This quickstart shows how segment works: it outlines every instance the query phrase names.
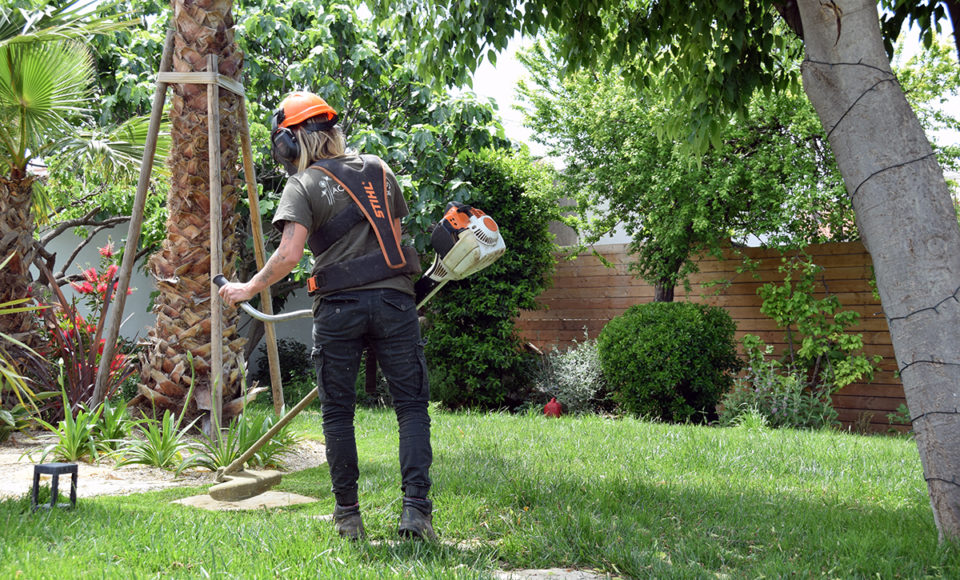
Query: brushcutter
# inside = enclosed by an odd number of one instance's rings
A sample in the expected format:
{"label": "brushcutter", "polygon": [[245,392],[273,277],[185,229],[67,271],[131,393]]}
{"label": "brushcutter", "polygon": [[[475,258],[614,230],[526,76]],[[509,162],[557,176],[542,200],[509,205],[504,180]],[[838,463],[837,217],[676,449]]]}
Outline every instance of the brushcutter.
{"label": "brushcutter", "polygon": [[[491,265],[505,252],[505,244],[495,221],[481,211],[465,204],[450,202],[447,207],[444,216],[431,233],[431,244],[436,252],[433,263],[415,284],[417,310],[422,307],[449,281],[463,279]],[[217,501],[238,501],[256,496],[270,489],[281,481],[281,473],[274,470],[244,470],[243,466],[254,454],[318,396],[318,389],[311,389],[308,394],[280,419],[243,454],[227,466],[218,469],[215,476],[216,484],[210,488],[209,495]],[[267,315],[243,301],[239,306],[251,317],[268,323],[313,316],[312,310],[308,309],[273,315]],[[212,279],[220,288],[228,282],[221,273]]]}

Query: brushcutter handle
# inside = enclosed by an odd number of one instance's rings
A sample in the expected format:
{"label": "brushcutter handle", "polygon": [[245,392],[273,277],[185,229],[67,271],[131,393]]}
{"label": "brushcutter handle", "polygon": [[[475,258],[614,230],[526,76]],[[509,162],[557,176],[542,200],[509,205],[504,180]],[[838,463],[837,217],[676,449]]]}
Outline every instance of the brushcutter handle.
{"label": "brushcutter handle", "polygon": [[[237,305],[242,308],[245,312],[253,318],[266,322],[277,322],[300,318],[313,317],[312,310],[306,309],[281,314],[271,315],[266,314],[258,310],[246,302],[241,302]],[[222,274],[217,274],[211,279],[220,289],[229,282]]]}

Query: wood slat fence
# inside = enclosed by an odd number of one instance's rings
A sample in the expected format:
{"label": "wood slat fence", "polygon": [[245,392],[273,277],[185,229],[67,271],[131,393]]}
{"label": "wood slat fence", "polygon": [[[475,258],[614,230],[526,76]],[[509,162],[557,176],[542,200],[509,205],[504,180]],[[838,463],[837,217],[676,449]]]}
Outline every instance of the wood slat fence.
{"label": "wood slat fence", "polygon": [[[860,313],[859,323],[850,331],[863,334],[865,354],[883,356],[872,382],[849,384],[834,396],[834,404],[845,427],[860,430],[887,431],[891,426],[887,416],[905,402],[902,385],[896,374],[896,365],[887,323],[880,304],[871,285],[873,278],[871,258],[860,242],[813,245],[805,249],[823,269],[817,276],[817,293],[821,298],[828,291],[837,296],[843,308]],[[574,260],[558,262],[552,286],[537,299],[543,310],[524,311],[517,323],[523,339],[541,349],[566,348],[576,340],[595,338],[607,322],[634,304],[652,302],[654,287],[628,273],[629,258],[624,243],[593,247],[614,267],[605,266],[596,256],[585,254]],[[737,324],[737,340],[747,333],[758,335],[779,354],[787,347],[785,332],[759,310],[762,302],[756,291],[764,283],[784,280],[780,272],[781,254],[777,250],[757,248],[738,248],[741,253],[760,264],[751,272],[736,272],[744,261],[728,249],[720,259],[707,256],[698,261],[699,272],[691,276],[691,291],[677,286],[675,300],[703,303],[726,308]],[[710,285],[725,280],[728,284]]]}

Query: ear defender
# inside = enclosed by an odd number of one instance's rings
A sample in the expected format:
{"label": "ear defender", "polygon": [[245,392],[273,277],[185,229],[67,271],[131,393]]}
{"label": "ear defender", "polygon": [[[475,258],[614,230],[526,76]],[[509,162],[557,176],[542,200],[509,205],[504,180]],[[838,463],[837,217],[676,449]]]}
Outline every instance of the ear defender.
{"label": "ear defender", "polygon": [[272,155],[275,161],[282,163],[291,163],[295,165],[300,155],[300,148],[295,133],[288,128],[280,125],[284,119],[284,112],[282,107],[271,116],[271,123],[272,127],[271,134]]}

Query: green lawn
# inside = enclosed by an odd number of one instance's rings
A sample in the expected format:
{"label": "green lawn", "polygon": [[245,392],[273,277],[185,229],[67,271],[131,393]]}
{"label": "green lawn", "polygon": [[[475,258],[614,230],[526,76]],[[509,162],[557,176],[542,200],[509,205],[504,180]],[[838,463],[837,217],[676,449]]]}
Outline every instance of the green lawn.
{"label": "green lawn", "polygon": [[[915,444],[904,438],[867,437],[836,432],[765,431],[665,425],[632,420],[595,417],[550,419],[532,415],[433,413],[435,523],[443,543],[394,542],[400,505],[396,425],[392,412],[362,410],[358,417],[361,463],[361,500],[369,539],[355,544],[337,538],[330,523],[316,518],[333,510],[326,466],[285,477],[280,489],[317,497],[319,502],[268,512],[207,512],[171,504],[171,500],[204,492],[205,487],[80,500],[78,510],[29,513],[23,500],[0,503],[0,578],[200,578],[484,578],[496,569],[566,567],[592,569],[623,577],[696,578],[826,577],[833,578],[960,578],[960,546],[939,546]],[[320,420],[316,412],[304,412],[294,423],[310,436],[320,438]]]}

